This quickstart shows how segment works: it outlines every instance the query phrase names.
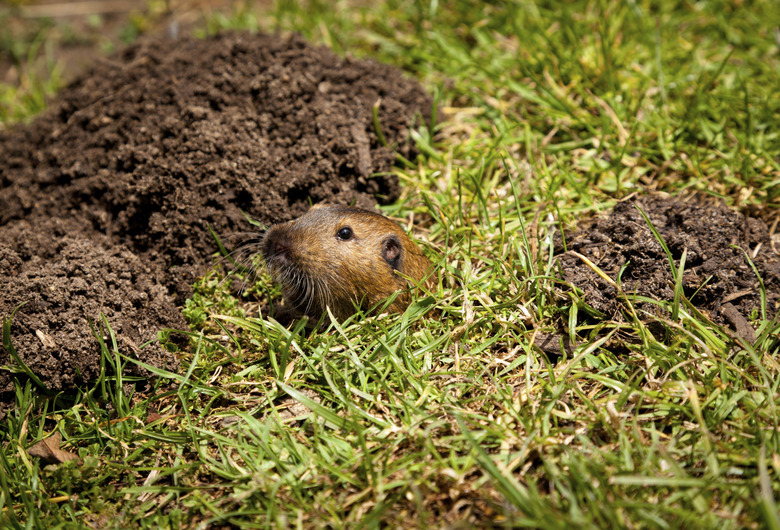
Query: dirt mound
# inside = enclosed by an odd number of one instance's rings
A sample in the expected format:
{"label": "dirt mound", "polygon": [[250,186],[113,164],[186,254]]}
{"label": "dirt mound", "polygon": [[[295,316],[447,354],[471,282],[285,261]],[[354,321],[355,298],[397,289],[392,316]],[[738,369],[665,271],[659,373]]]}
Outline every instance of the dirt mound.
{"label": "dirt mound", "polygon": [[[142,351],[145,362],[171,369],[175,367],[175,360],[158,347],[138,349],[144,341],[155,338],[158,329],[167,323],[182,329],[185,325],[178,310],[163,286],[156,282],[149,266],[125,246],[116,244],[108,237],[93,233],[87,237],[79,234],[78,227],[55,218],[32,225],[25,221],[17,225],[10,245],[0,243],[0,269],[5,279],[6,291],[0,297],[4,303],[15,301],[25,303],[13,319],[13,344],[31,369],[44,377],[49,388],[60,389],[83,377],[93,376],[99,351],[87,319],[91,319],[95,330],[102,330],[101,313],[106,316],[116,334],[121,351],[136,356]],[[39,248],[45,238],[47,247],[41,254],[30,254],[32,247]],[[0,390],[9,391],[11,386],[3,386]],[[110,338],[104,334],[104,338],[110,345]]]}
{"label": "dirt mound", "polygon": [[[188,295],[192,280],[206,269],[216,248],[207,226],[222,236],[249,229],[240,211],[268,224],[293,218],[306,210],[310,201],[356,202],[364,207],[398,198],[398,178],[388,174],[396,154],[378,141],[372,111],[376,104],[382,133],[394,149],[410,159],[416,154],[407,134],[417,115],[431,116],[431,99],[416,82],[404,78],[397,69],[374,62],[340,58],[325,48],[312,47],[299,37],[228,34],[206,40],[151,40],[132,46],[110,61],[104,61],[63,91],[50,109],[31,124],[0,133],[0,272],[4,286],[0,291],[0,314],[7,316],[23,302],[13,321],[13,341],[22,357],[55,390],[96,374],[99,352],[86,320],[104,312],[120,333],[120,346],[153,339],[161,327],[185,327],[176,307]],[[159,363],[165,354],[153,347],[140,351],[144,361]],[[8,372],[0,370],[0,393],[12,389]],[[0,352],[0,367],[9,363],[8,353]]]}
{"label": "dirt mound", "polygon": [[[608,216],[598,219],[589,227],[570,236],[567,242],[568,250],[582,254],[614,281],[622,268],[621,285],[624,292],[669,301],[674,299],[674,283],[666,254],[638,210],[637,205],[645,212],[666,243],[678,267],[683,251],[687,249],[682,285],[687,298],[716,322],[727,323],[739,328],[759,311],[761,300],[758,280],[745,255],[745,251],[751,257],[766,287],[768,317],[772,318],[780,307],[780,256],[774,253],[767,227],[763,221],[745,216],[721,204],[713,205],[679,201],[664,195],[659,194],[639,197],[618,203]],[[586,303],[610,317],[619,318],[622,303],[613,287],[598,275],[578,257],[570,253],[563,253],[559,258],[563,278],[583,291]],[[653,304],[639,303],[641,309],[660,315],[664,312]],[[560,245],[555,252],[563,252]]]}

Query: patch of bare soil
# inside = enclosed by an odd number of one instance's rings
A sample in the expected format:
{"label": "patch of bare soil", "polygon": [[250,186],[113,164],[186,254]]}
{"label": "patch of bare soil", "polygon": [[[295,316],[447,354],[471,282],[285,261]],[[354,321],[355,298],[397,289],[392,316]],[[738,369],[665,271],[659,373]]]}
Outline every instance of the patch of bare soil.
{"label": "patch of bare soil", "polygon": [[[715,322],[732,326],[742,335],[751,333],[744,327],[759,311],[761,302],[758,278],[749,264],[746,254],[750,256],[766,286],[768,318],[772,318],[780,308],[780,256],[774,252],[767,226],[763,221],[743,215],[721,204],[706,204],[693,201],[682,202],[661,194],[654,194],[637,197],[618,203],[611,213],[569,237],[567,243],[568,251],[558,257],[564,279],[583,291],[585,303],[610,317],[620,319],[624,305],[614,287],[603,279],[572,251],[584,256],[615,281],[622,267],[621,286],[624,292],[667,302],[674,299],[674,282],[667,256],[636,207],[641,208],[665,241],[678,267],[684,250],[687,250],[682,286],[686,297]],[[637,308],[664,317],[664,311],[654,304],[636,303]],[[560,242],[556,252],[563,252]]]}
{"label": "patch of bare soil", "polygon": [[[389,174],[396,154],[378,142],[371,110],[378,104],[382,133],[395,150],[410,159],[417,155],[407,133],[419,115],[430,117],[432,101],[416,82],[406,79],[397,69],[374,62],[340,58],[326,48],[313,47],[298,37],[228,34],[206,40],[149,40],[130,47],[111,60],[101,62],[63,91],[47,112],[30,124],[0,133],[0,315],[7,317],[22,303],[13,320],[12,339],[23,360],[39,374],[50,389],[58,390],[98,374],[100,353],[87,321],[104,313],[118,334],[120,349],[151,364],[172,366],[176,360],[155,344],[138,351],[139,344],[155,338],[161,327],[186,328],[177,308],[190,293],[190,283],[210,265],[216,246],[207,226],[223,237],[249,228],[240,211],[268,224],[289,220],[305,212],[310,201],[354,202],[367,207],[399,197],[398,179]],[[10,372],[0,369],[0,404],[12,389]],[[8,352],[0,351],[0,366],[10,364]]]}

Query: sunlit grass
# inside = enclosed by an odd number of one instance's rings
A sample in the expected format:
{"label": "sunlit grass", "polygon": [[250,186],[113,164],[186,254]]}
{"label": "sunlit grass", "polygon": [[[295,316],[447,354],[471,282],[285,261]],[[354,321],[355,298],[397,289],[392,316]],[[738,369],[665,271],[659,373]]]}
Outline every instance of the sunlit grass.
{"label": "sunlit grass", "polygon": [[[394,2],[360,6],[327,2],[284,3],[265,14],[243,7],[235,15],[209,18],[203,32],[239,28],[297,31],[344,54],[370,55],[402,67],[438,96],[441,123],[413,133],[423,155],[396,170],[405,186],[404,198],[384,210],[411,231],[438,267],[437,285],[401,315],[359,316],[315,331],[261,317],[259,307],[280,302],[280,292],[265,275],[235,298],[222,266],[200,281],[184,311],[194,328],[178,375],[154,369],[153,386],[133,394],[121,375],[133,361],[116,354],[107,325],[100,322],[105,371],[76,396],[49,396],[19,372],[16,408],[8,413],[0,456],[0,505],[5,526],[80,524],[123,527],[420,526],[453,524],[558,527],[779,527],[780,451],[778,420],[780,321],[756,314],[757,339],[753,345],[714,323],[687,302],[678,279],[674,299],[656,301],[621,292],[624,311],[620,321],[596,313],[560,280],[552,250],[554,231],[578,225],[630,192],[699,190],[773,219],[778,209],[780,142],[778,138],[780,56],[774,34],[780,14],[769,0],[744,8],[729,2],[699,2],[693,5],[606,2],[540,5],[524,1],[477,8],[471,3]],[[23,450],[56,429],[83,461],[46,467]],[[659,305],[665,318],[637,310],[637,302]],[[680,278],[685,264],[669,260],[673,278]]]}

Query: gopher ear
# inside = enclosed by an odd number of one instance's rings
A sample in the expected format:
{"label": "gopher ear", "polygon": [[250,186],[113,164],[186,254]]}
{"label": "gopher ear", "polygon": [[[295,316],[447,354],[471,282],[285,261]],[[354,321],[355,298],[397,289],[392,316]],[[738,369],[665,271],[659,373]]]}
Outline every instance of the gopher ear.
{"label": "gopher ear", "polygon": [[382,243],[382,257],[394,270],[398,270],[401,260],[402,246],[399,240],[396,236],[388,236]]}

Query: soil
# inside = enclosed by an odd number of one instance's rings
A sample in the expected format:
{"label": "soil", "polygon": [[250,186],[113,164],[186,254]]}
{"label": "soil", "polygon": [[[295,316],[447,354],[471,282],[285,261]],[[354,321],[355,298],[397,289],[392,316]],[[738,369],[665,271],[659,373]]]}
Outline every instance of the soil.
{"label": "soil", "polygon": [[[655,194],[631,198],[619,203],[609,214],[567,238],[567,252],[563,253],[562,241],[557,242],[562,278],[583,291],[584,301],[591,307],[611,318],[622,319],[627,307],[614,288],[571,251],[584,255],[610,278],[616,280],[622,268],[621,289],[629,295],[640,295],[663,301],[672,301],[674,297],[674,281],[666,254],[636,207],[642,208],[667,245],[678,268],[684,249],[687,251],[682,284],[685,296],[714,322],[732,327],[743,338],[749,339],[753,328],[747,323],[760,314],[761,299],[758,279],[744,253],[750,256],[765,284],[767,296],[767,318],[773,318],[780,307],[780,256],[774,252],[768,229],[764,221],[746,216],[721,204],[708,204],[695,200],[683,202],[662,194]],[[634,305],[645,315],[649,314],[665,318],[669,315],[655,304],[638,302]]]}
{"label": "soil", "polygon": [[[99,369],[99,347],[88,324],[104,313],[117,333],[120,350],[157,366],[175,367],[176,359],[155,343],[139,350],[142,343],[155,339],[160,328],[186,329],[178,308],[191,292],[191,283],[210,266],[217,246],[207,227],[223,238],[251,229],[241,212],[267,224],[289,220],[305,212],[311,202],[356,203],[365,207],[395,200],[400,192],[397,178],[390,173],[397,152],[410,160],[417,154],[407,132],[420,116],[431,116],[432,100],[415,81],[407,79],[397,69],[374,62],[338,57],[328,49],[311,46],[299,37],[228,34],[209,39],[145,40],[96,65],[59,94],[56,102],[32,123],[0,133],[0,314],[6,318],[22,303],[13,318],[12,341],[21,358],[55,391],[95,377]],[[8,370],[0,370],[0,414],[14,383]],[[378,105],[379,124],[393,151],[379,143],[373,123],[373,105]],[[0,367],[12,364],[7,351],[0,350]]]}

